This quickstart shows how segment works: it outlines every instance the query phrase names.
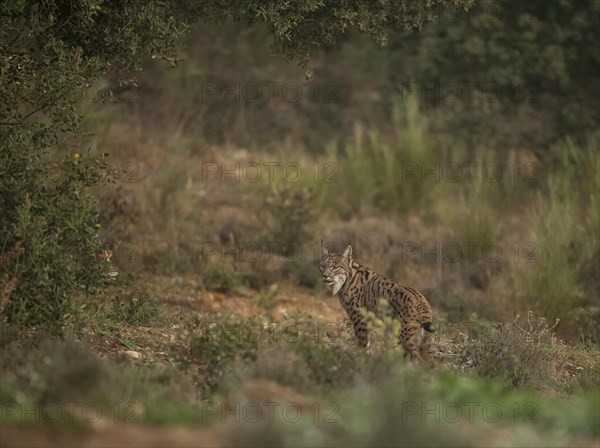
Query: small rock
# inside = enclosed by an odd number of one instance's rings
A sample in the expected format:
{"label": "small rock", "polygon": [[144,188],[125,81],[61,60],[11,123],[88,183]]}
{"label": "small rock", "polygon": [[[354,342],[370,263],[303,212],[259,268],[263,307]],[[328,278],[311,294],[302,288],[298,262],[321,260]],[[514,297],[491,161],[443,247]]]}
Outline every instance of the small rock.
{"label": "small rock", "polygon": [[142,355],[141,353],[137,351],[133,351],[129,350],[130,351],[126,351],[122,352],[124,355],[133,359],[142,359]]}

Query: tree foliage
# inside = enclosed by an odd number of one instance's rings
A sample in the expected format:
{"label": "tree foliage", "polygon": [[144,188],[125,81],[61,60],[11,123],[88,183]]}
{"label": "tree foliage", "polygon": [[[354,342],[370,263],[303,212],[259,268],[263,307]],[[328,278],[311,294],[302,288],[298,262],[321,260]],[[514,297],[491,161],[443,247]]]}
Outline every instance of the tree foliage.
{"label": "tree foliage", "polygon": [[220,22],[230,18],[236,21],[254,22],[261,21],[268,23],[272,30],[275,52],[291,59],[298,59],[303,66],[310,65],[311,53],[315,48],[334,47],[350,29],[356,29],[369,35],[383,46],[387,45],[389,31],[401,29],[410,30],[420,29],[423,24],[436,18],[440,8],[447,7],[467,9],[475,0],[429,0],[422,2],[407,0],[290,0],[285,1],[269,0],[251,0],[244,2],[233,0],[202,1],[197,7],[200,15],[209,21]]}
{"label": "tree foliage", "polygon": [[[390,62],[388,75],[391,90],[398,95],[406,95],[409,85],[424,107],[441,107],[440,131],[446,131],[463,139],[487,145],[492,140],[500,147],[513,147],[523,143],[531,147],[545,147],[567,134],[585,140],[587,134],[595,131],[600,118],[598,99],[600,95],[600,1],[575,2],[568,0],[546,1],[480,0],[467,12],[439,9],[439,20],[425,26],[421,34],[396,34],[389,45]],[[409,84],[418,79],[418,85]]]}

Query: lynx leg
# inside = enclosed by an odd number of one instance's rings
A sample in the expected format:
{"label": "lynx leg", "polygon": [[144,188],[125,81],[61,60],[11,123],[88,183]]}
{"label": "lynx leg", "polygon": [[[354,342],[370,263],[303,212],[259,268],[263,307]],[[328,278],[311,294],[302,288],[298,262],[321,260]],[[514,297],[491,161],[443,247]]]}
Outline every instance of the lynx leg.
{"label": "lynx leg", "polygon": [[432,335],[428,331],[422,330],[423,334],[421,339],[420,352],[421,357],[425,363],[429,367],[433,367],[433,356]]}
{"label": "lynx leg", "polygon": [[368,332],[367,325],[364,319],[358,314],[352,317],[353,324],[355,336],[357,340],[359,346],[364,348],[367,347],[368,341]]}
{"label": "lynx leg", "polygon": [[416,361],[420,359],[419,348],[420,331],[421,329],[418,322],[408,322],[403,325],[400,336],[400,342],[403,347],[404,351],[404,355],[405,359],[412,361]]}

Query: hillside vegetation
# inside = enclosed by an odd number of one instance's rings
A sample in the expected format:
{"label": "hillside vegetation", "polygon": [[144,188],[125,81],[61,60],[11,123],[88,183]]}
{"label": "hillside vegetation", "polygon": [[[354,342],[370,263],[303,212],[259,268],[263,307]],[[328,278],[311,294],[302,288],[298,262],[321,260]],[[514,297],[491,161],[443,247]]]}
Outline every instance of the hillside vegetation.
{"label": "hillside vegetation", "polygon": [[[233,2],[149,2],[135,10],[88,0],[74,2],[70,12],[50,3],[15,2],[0,9],[8,24],[2,32],[2,108],[0,158],[0,317],[0,420],[6,445],[185,446],[598,446],[600,442],[600,220],[598,2],[446,1],[415,9],[409,1],[379,2],[353,0],[336,10],[329,2],[292,2],[286,7],[251,1],[242,9]],[[372,346],[361,351],[337,298],[326,293],[318,268],[321,238],[341,250],[350,241],[357,261],[425,293],[435,310],[434,369],[406,363],[395,342],[399,326],[371,315]],[[21,16],[30,13],[29,35],[19,33]]]}

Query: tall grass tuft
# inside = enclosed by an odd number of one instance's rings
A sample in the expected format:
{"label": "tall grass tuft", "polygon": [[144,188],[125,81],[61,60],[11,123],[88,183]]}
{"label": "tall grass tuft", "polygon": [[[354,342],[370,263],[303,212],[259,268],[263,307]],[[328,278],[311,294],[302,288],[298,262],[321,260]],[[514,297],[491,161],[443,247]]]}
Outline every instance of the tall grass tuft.
{"label": "tall grass tuft", "polygon": [[594,291],[587,286],[584,267],[590,262],[600,249],[598,212],[599,208],[598,195],[598,156],[594,151],[592,143],[582,148],[567,140],[555,149],[561,156],[552,174],[548,177],[546,194],[539,194],[532,211],[532,238],[536,252],[535,263],[515,263],[517,289],[523,307],[532,308],[550,318],[561,318],[576,307],[593,304]]}
{"label": "tall grass tuft", "polygon": [[396,212],[405,213],[418,205],[421,201],[434,187],[434,182],[422,175],[422,166],[433,167],[431,151],[425,137],[425,120],[419,111],[417,102],[411,99],[405,103],[397,102],[393,109],[393,124],[396,132],[390,136],[384,136],[378,131],[367,131],[359,124],[355,125],[353,138],[340,150],[336,146],[330,147],[330,154],[338,164],[340,172],[340,180],[338,197],[353,210],[358,210],[363,204],[370,204]]}

